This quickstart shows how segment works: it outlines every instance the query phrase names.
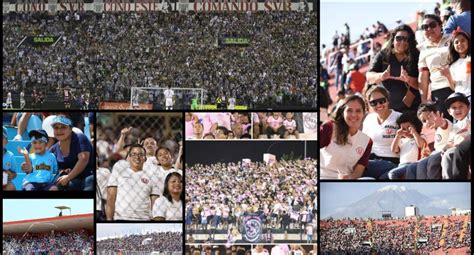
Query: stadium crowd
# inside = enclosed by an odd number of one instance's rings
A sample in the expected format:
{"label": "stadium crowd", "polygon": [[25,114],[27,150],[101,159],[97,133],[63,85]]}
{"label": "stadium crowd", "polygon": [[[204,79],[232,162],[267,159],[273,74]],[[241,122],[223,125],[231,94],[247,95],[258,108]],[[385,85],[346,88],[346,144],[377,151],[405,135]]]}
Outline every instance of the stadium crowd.
{"label": "stadium crowd", "polygon": [[203,112],[185,112],[185,132],[187,140],[212,139],[251,139],[251,122],[250,113],[240,112],[223,112],[219,113]]}
{"label": "stadium crowd", "polygon": [[[86,91],[93,99],[100,94],[100,101],[130,101],[130,87],[166,86],[193,88],[204,88],[207,92],[205,103],[214,103],[219,96],[236,97],[237,104],[265,108],[281,105],[288,106],[315,106],[316,102],[316,16],[315,12],[277,12],[248,14],[244,13],[230,14],[211,14],[205,13],[193,14],[173,12],[169,13],[155,12],[151,13],[126,13],[104,14],[84,13],[79,14],[61,13],[57,15],[39,14],[11,14],[3,16],[3,60],[3,91],[19,94],[22,89],[32,89],[61,92],[61,88],[68,86],[79,91]],[[24,37],[38,35],[61,36],[57,45],[49,47],[32,47],[25,44],[18,45]],[[226,36],[250,38],[250,45],[245,47],[219,47],[216,41]]]}
{"label": "stadium crowd", "polygon": [[97,241],[97,252],[106,251],[106,252],[113,251],[136,251],[151,252],[155,251],[162,252],[182,252],[183,247],[182,240],[182,234],[178,232],[161,232],[157,233],[139,234],[134,234],[128,235],[118,238],[113,238]]}
{"label": "stadium crowd", "polygon": [[302,160],[279,161],[269,166],[260,162],[253,162],[249,164],[233,163],[218,163],[210,165],[197,164],[186,168],[186,206],[186,222],[188,230],[197,229],[220,229],[231,230],[234,226],[237,231],[241,227],[243,215],[257,214],[262,220],[265,229],[280,229],[284,231],[288,229],[299,229],[316,219],[316,161],[310,159]]}
{"label": "stadium crowd", "polygon": [[[451,0],[449,18],[440,17],[441,12],[419,15],[417,24],[404,24],[399,21],[396,27],[385,32],[381,30],[376,35],[385,35],[383,47],[372,58],[365,74],[359,72],[355,58],[347,55],[350,47],[342,48],[343,55],[339,60],[347,62],[336,66],[344,69],[344,73],[340,70],[336,71],[334,86],[343,88],[337,93],[338,100],[329,116],[322,116],[326,121],[320,126],[321,140],[321,178],[326,179],[436,179],[458,179],[465,180],[470,178],[471,92],[470,76],[471,40],[470,10],[471,2],[467,0]],[[330,79],[327,69],[321,77],[326,90]],[[326,98],[320,108],[327,108],[332,100]],[[350,68],[354,79],[345,80]],[[344,159],[336,155],[351,155]]]}
{"label": "stadium crowd", "polygon": [[364,219],[329,219],[321,221],[321,248],[322,254],[369,254],[374,251],[380,254],[403,254],[412,253],[415,249],[421,253],[429,253],[437,251],[447,252],[458,251],[469,248],[471,239],[470,230],[465,223],[470,221],[470,215],[464,216],[437,216],[423,217],[418,220],[414,218],[410,219],[388,219],[384,220]]}
{"label": "stadium crowd", "polygon": [[35,254],[94,254],[94,245],[95,239],[93,235],[84,230],[78,230],[80,231],[61,232],[57,232],[45,234],[26,234],[23,236],[18,236],[4,235],[3,240],[3,254],[10,255]]}
{"label": "stadium crowd", "polygon": [[[180,137],[181,127],[180,118],[169,114],[148,114],[137,117],[129,114],[107,113],[99,114],[97,132],[98,136],[97,147],[98,160],[97,177],[97,219],[101,221],[122,220],[127,221],[146,220],[182,220],[182,211],[184,200],[184,196],[182,172],[182,142]],[[169,121],[169,126],[164,123]]]}

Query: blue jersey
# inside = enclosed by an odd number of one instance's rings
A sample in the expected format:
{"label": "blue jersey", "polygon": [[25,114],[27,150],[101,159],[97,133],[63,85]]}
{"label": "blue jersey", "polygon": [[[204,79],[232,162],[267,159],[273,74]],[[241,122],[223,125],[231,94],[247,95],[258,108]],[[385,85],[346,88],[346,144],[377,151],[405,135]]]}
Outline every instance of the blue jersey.
{"label": "blue jersey", "polygon": [[42,156],[34,153],[30,154],[30,158],[32,166],[32,172],[25,177],[24,183],[51,183],[58,172],[58,165],[54,154],[49,152],[45,152]]}
{"label": "blue jersey", "polygon": [[9,151],[4,149],[3,154],[3,164],[2,162],[3,167],[3,171],[4,171],[8,170],[13,172],[17,172],[18,168],[18,167],[15,160],[14,155],[13,153]]}

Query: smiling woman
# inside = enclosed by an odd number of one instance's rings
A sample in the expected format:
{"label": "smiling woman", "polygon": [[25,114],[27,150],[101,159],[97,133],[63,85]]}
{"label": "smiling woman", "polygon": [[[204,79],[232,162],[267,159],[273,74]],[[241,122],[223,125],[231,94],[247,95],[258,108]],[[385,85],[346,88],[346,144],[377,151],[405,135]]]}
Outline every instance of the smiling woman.
{"label": "smiling woman", "polygon": [[365,101],[359,96],[354,95],[346,98],[337,110],[333,121],[325,122],[320,128],[320,147],[321,145],[320,154],[321,179],[356,179],[362,176],[367,165],[372,146],[372,140],[366,135],[359,130],[365,113]]}
{"label": "smiling woman", "polygon": [[93,191],[93,180],[94,160],[92,144],[84,134],[73,132],[73,126],[69,115],[65,114],[60,114],[54,118],[51,124],[54,131],[54,137],[59,141],[49,149],[56,157],[61,174],[56,183],[65,190],[76,190]]}

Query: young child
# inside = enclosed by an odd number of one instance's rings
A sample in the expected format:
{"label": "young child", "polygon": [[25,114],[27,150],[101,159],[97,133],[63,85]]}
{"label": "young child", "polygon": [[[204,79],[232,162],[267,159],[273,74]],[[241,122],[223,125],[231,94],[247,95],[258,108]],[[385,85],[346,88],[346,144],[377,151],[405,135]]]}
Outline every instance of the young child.
{"label": "young child", "polygon": [[22,170],[27,173],[27,175],[23,183],[23,190],[30,191],[39,191],[58,190],[54,183],[56,175],[58,172],[58,166],[57,161],[54,155],[46,150],[46,146],[48,142],[48,136],[45,130],[34,130],[29,133],[34,153],[28,154],[27,150],[18,147],[18,152],[24,156],[25,162],[21,166]]}
{"label": "young child", "polygon": [[287,118],[283,121],[283,125],[285,128],[285,133],[284,138],[287,139],[289,135],[294,135],[296,139],[299,139],[299,133],[297,129],[296,121],[293,119],[294,115],[294,113],[292,112],[287,112],[285,116]]}
{"label": "young child", "polygon": [[442,113],[437,110],[436,106],[432,103],[423,103],[418,107],[417,115],[425,128],[435,130],[434,151],[430,154],[422,156],[428,156],[417,162],[407,166],[406,179],[441,179],[441,172],[433,167],[431,165],[436,165],[436,161],[434,158],[438,157],[448,143],[450,134],[452,129],[452,124],[449,120],[444,118]]}
{"label": "young child", "polygon": [[420,134],[423,125],[414,112],[403,112],[399,117],[396,122],[400,127],[397,131],[394,139],[391,146],[391,150],[395,153],[400,155],[400,162],[398,167],[389,171],[388,176],[389,179],[401,179],[405,176],[408,164],[416,162],[421,158],[421,150],[425,145],[426,141]]}
{"label": "young child", "polygon": [[283,125],[283,120],[282,113],[280,112],[273,112],[273,114],[267,118],[267,122],[268,126],[266,129],[266,131],[268,139],[270,139],[275,135],[279,135],[280,138],[284,138],[285,130],[284,126]]}
{"label": "young child", "polygon": [[456,169],[453,165],[453,159],[456,146],[465,141],[470,140],[471,130],[471,123],[469,115],[470,102],[467,96],[459,92],[455,92],[448,97],[445,102],[449,113],[456,121],[453,125],[453,128],[448,143],[445,147],[445,151],[442,155],[441,166],[443,179],[467,179],[467,173],[466,169]]}
{"label": "young child", "polygon": [[13,185],[11,181],[16,177],[16,172],[17,166],[16,162],[14,158],[14,154],[6,149],[6,146],[8,142],[7,128],[3,127],[3,158],[2,162],[3,168],[3,190],[6,191],[12,191],[16,190],[15,186]]}

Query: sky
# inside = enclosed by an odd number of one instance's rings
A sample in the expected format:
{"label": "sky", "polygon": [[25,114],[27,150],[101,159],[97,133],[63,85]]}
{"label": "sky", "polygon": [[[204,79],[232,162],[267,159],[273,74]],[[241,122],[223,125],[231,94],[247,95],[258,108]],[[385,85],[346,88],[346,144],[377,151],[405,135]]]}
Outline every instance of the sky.
{"label": "sky", "polygon": [[[414,189],[425,195],[429,196],[436,200],[446,200],[450,203],[458,203],[463,200],[464,204],[469,203],[471,190],[470,183],[443,183],[439,182],[433,183],[403,183],[399,182],[381,183],[370,183],[366,182],[362,183],[348,183],[320,182],[320,206],[321,216],[329,215],[337,208],[347,206],[388,185],[404,186],[409,189]],[[464,209],[471,208],[470,204],[467,204]]]}
{"label": "sky", "polygon": [[123,234],[139,233],[146,232],[158,232],[173,231],[182,232],[182,224],[167,223],[163,223],[157,224],[155,223],[147,224],[103,224],[97,223],[97,239],[104,239],[102,238],[117,236]]}
{"label": "sky", "polygon": [[347,22],[350,28],[352,41],[360,36],[366,28],[379,21],[385,24],[388,29],[394,29],[396,20],[401,20],[407,23],[415,20],[416,10],[424,10],[428,13],[433,13],[436,2],[441,2],[441,0],[437,1],[433,0],[401,0],[397,1],[391,0],[338,0],[321,0],[320,7],[321,11],[320,18],[320,43],[332,46],[332,38],[336,30],[340,33],[344,31],[344,23]]}
{"label": "sky", "polygon": [[[93,207],[94,203],[92,199],[3,199],[3,222],[15,221],[33,219],[46,218],[58,216],[60,211],[53,207],[60,206],[66,206],[71,207],[71,215],[84,214],[93,213]],[[64,216],[69,215],[69,209],[62,212]]]}

